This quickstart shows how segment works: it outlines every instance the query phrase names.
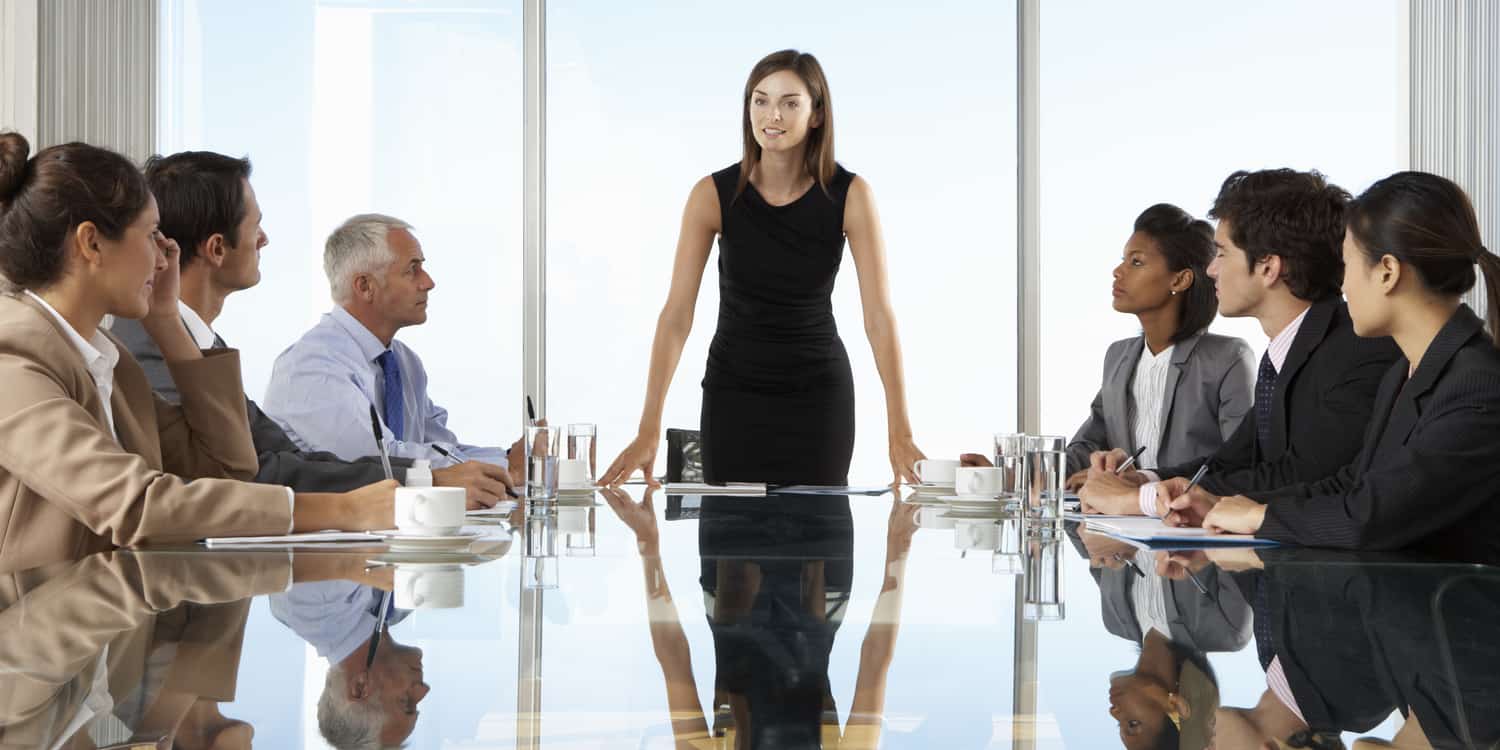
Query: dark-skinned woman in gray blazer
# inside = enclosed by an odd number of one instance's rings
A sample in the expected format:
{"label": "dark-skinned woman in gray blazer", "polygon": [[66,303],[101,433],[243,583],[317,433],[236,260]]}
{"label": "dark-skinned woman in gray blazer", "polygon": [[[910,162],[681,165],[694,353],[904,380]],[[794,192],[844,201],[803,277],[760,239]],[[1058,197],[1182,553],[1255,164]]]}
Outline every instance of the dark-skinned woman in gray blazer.
{"label": "dark-skinned woman in gray blazer", "polygon": [[1133,455],[1144,447],[1139,466],[1168,465],[1213,453],[1233,432],[1253,404],[1254,356],[1244,340],[1205,332],[1217,313],[1216,292],[1206,270],[1215,253],[1212,227],[1171,204],[1156,204],[1139,215],[1113,274],[1113,308],[1137,316],[1142,334],[1113,343],[1105,355],[1102,386],[1093,401],[1090,414],[1068,445],[1069,489],[1083,485],[1093,452],[1119,449]]}
{"label": "dark-skinned woman in gray blazer", "polygon": [[1392,336],[1402,354],[1381,383],[1360,455],[1330,478],[1247,496],[1216,498],[1196,491],[1182,498],[1184,486],[1173,479],[1170,522],[1196,523],[1217,532],[1247,533],[1299,545],[1375,550],[1410,548],[1442,557],[1492,564],[1500,563],[1500,504],[1495,501],[1500,472],[1500,353],[1482,321],[1461,299],[1476,283],[1476,267],[1484,275],[1489,330],[1500,327],[1500,260],[1483,246],[1475,211],[1461,187],[1444,178],[1423,172],[1401,172],[1375,183],[1349,205],[1343,249],[1344,275],[1342,287],[1356,334],[1362,337]]}

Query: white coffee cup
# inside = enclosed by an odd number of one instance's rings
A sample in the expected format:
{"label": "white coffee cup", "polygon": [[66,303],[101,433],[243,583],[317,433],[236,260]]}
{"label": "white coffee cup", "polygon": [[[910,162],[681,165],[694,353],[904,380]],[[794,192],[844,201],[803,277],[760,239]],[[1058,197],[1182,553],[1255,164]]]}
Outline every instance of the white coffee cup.
{"label": "white coffee cup", "polygon": [[574,458],[572,459],[561,459],[558,463],[558,489],[593,489],[588,474],[588,460],[583,458]]}
{"label": "white coffee cup", "polygon": [[954,482],[956,495],[967,498],[996,498],[1000,493],[1004,484],[1004,473],[1002,469],[994,467],[963,467],[956,470]]}
{"label": "white coffee cup", "polygon": [[405,565],[397,564],[395,574],[394,602],[396,608],[409,610],[420,609],[444,609],[461,607],[464,602],[464,574],[462,568],[456,565]]}
{"label": "white coffee cup", "polygon": [[955,520],[947,515],[948,508],[941,506],[923,506],[918,511],[916,518],[916,524],[919,528],[943,530],[955,528]]}
{"label": "white coffee cup", "polygon": [[956,460],[942,459],[920,459],[914,465],[913,469],[920,481],[925,484],[950,484],[954,482],[955,472],[960,466],[960,462]]}
{"label": "white coffee cup", "polygon": [[395,518],[397,530],[405,533],[429,535],[454,534],[461,530],[466,516],[466,490],[461,487],[415,487],[395,489]]}
{"label": "white coffee cup", "polygon": [[993,551],[999,547],[999,526],[995,522],[987,520],[981,521],[966,520],[957,522],[954,529],[954,543],[956,548],[968,550],[986,550]]}

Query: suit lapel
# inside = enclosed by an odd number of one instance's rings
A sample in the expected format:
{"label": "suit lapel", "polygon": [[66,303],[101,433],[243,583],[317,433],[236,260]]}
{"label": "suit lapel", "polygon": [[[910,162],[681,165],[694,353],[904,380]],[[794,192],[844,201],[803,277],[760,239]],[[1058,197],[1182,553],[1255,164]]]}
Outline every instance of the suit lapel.
{"label": "suit lapel", "polygon": [[1156,456],[1163,456],[1166,449],[1165,441],[1168,433],[1167,429],[1174,405],[1176,389],[1185,372],[1189,358],[1201,339],[1201,333],[1177,343],[1174,348],[1170,368],[1165,377],[1165,388],[1159,423],[1159,433],[1155,436],[1156,444]]}
{"label": "suit lapel", "polygon": [[[1375,453],[1384,454],[1404,444],[1421,417],[1421,401],[1436,385],[1438,378],[1461,348],[1472,338],[1482,332],[1483,324],[1465,304],[1459,308],[1429,345],[1415,371],[1409,379],[1397,377],[1397,382],[1405,382],[1390,411],[1389,417],[1379,439]],[[1400,358],[1395,367],[1406,368],[1410,366],[1408,360]]]}
{"label": "suit lapel", "polygon": [[1335,298],[1315,303],[1309,308],[1294,338],[1286,359],[1277,375],[1272,416],[1270,455],[1280,455],[1285,452],[1289,441],[1289,406],[1288,389],[1298,373],[1307,362],[1311,354],[1324,339],[1333,321],[1335,308],[1341,304],[1340,299]]}
{"label": "suit lapel", "polygon": [[1133,423],[1129,411],[1133,374],[1144,346],[1144,337],[1138,337],[1126,347],[1122,357],[1114,363],[1114,367],[1107,382],[1104,406],[1106,423],[1114,434],[1110,435],[1112,446],[1125,446],[1126,452],[1132,452],[1136,449]]}

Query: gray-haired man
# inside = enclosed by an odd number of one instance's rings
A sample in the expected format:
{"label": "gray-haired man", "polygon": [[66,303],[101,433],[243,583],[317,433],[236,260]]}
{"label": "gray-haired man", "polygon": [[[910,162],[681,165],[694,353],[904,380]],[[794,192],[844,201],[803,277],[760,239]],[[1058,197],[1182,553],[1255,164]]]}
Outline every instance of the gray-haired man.
{"label": "gray-haired man", "polygon": [[509,467],[513,477],[521,473],[521,452],[506,449],[465,444],[446,426],[447,412],[428,398],[428,377],[418,355],[393,337],[401,328],[426,322],[428,296],[435,284],[424,268],[425,257],[409,223],[385,215],[365,214],[349,218],[329,236],[325,246],[324,265],[336,307],[276,359],[267,391],[264,408],[303,449],[327,451],[346,458],[368,454],[372,441],[370,407],[377,411],[389,455],[412,459],[430,459],[435,467],[472,460]]}

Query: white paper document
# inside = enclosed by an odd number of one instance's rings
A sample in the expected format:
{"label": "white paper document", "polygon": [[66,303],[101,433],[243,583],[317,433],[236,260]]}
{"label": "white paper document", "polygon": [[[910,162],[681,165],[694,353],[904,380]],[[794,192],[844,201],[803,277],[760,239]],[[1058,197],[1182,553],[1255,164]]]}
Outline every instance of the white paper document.
{"label": "white paper document", "polygon": [[1249,535],[1229,534],[1216,534],[1200,527],[1185,527],[1169,526],[1159,519],[1143,517],[1102,519],[1090,518],[1086,520],[1086,528],[1122,538],[1151,543],[1190,543],[1212,545],[1274,545],[1274,542]]}
{"label": "white paper document", "polygon": [[217,548],[255,546],[287,546],[338,543],[355,543],[378,544],[383,543],[381,538],[374,534],[362,532],[323,531],[319,532],[266,536],[231,537],[209,538],[203,540],[203,544],[209,548]]}
{"label": "white paper document", "polygon": [[814,485],[788,485],[786,486],[779,486],[771,490],[771,494],[786,494],[836,496],[852,495],[873,496],[883,495],[891,491],[890,486],[836,486]]}

